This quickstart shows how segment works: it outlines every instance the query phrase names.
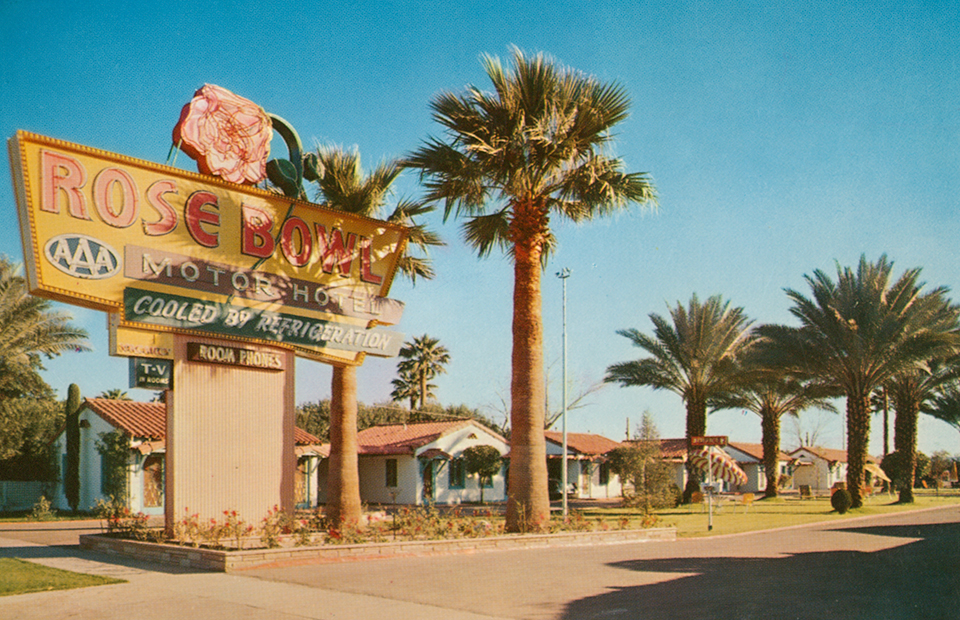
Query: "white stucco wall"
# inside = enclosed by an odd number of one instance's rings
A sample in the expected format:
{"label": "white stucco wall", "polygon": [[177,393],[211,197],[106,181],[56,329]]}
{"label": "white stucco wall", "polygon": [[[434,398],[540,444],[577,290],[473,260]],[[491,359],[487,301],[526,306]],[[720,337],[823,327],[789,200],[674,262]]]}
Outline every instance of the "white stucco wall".
{"label": "white stucco wall", "polygon": [[[366,503],[422,505],[431,501],[423,495],[423,459],[418,457],[431,450],[440,450],[454,458],[461,458],[464,450],[474,445],[492,445],[503,455],[509,451],[508,444],[478,425],[467,425],[441,437],[436,440],[417,449],[415,454],[363,456],[359,457],[359,469],[361,500]],[[475,476],[466,475],[464,488],[450,488],[450,463],[444,459],[433,459],[434,480],[432,502],[439,504],[455,504],[480,501],[479,479]],[[483,488],[483,501],[504,501],[506,496],[504,475],[502,469],[500,474],[494,477],[492,487]],[[393,488],[386,487],[386,463],[387,459],[395,459],[397,463],[397,486]]]}
{"label": "white stucco wall", "polygon": [[838,462],[831,466],[829,462],[806,450],[800,449],[790,454],[796,458],[813,464],[796,466],[793,477],[793,486],[798,489],[800,485],[809,485],[812,490],[828,490],[837,482],[843,482],[846,478],[846,463]]}

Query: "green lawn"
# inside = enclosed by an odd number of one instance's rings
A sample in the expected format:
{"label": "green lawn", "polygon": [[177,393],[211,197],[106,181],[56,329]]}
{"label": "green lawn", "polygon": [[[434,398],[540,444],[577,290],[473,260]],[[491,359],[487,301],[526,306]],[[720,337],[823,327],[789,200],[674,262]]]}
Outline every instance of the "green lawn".
{"label": "green lawn", "polygon": [[[824,521],[843,520],[863,516],[876,515],[948,505],[960,505],[960,495],[956,490],[942,491],[939,497],[932,491],[917,490],[915,503],[902,505],[896,503],[896,496],[883,494],[868,498],[862,508],[850,510],[842,516],[834,511],[827,497],[800,500],[796,496],[771,500],[757,500],[748,508],[726,501],[714,506],[712,531],[708,530],[709,516],[706,505],[688,505],[657,511],[660,518],[659,526],[676,526],[678,537],[694,537],[729,534],[759,530],[786,527]],[[636,518],[636,511],[619,508],[584,510],[584,516],[588,518],[598,518],[609,521],[621,518]]]}
{"label": "green lawn", "polygon": [[69,589],[108,584],[123,583],[123,580],[71,572],[28,562],[14,558],[0,558],[0,596],[4,596],[37,592]]}

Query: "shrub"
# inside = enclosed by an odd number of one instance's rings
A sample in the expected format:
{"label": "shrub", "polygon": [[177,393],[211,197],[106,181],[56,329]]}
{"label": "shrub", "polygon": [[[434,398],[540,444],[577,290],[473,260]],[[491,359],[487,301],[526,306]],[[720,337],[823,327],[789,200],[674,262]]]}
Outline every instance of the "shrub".
{"label": "shrub", "polygon": [[852,498],[849,492],[845,489],[838,489],[831,495],[831,505],[839,514],[843,514],[848,511],[852,504]]}
{"label": "shrub", "polygon": [[30,516],[31,520],[40,521],[46,521],[56,517],[56,511],[52,509],[52,505],[45,495],[42,495],[38,501],[34,505]]}

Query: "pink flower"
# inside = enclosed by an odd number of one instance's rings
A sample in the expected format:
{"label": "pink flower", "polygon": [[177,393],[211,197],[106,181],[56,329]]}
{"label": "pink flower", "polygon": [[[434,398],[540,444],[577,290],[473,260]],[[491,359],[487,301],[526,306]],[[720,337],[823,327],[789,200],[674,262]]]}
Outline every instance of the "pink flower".
{"label": "pink flower", "polygon": [[188,155],[197,161],[199,170],[205,174],[217,175],[230,182],[254,184],[266,177],[266,162],[269,155],[272,126],[270,119],[262,109],[252,102],[218,86],[207,84],[197,91],[191,101],[183,107],[180,118],[173,131],[173,141]]}

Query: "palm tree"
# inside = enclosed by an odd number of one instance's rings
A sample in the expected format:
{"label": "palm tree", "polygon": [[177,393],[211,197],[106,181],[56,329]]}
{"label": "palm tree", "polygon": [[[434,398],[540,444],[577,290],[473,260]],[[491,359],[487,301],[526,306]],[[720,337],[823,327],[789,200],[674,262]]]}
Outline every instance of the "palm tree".
{"label": "palm tree", "polygon": [[952,426],[955,430],[960,431],[960,379],[942,386],[928,399],[921,406],[921,411]]}
{"label": "palm tree", "polygon": [[769,344],[762,349],[768,365],[813,382],[826,391],[846,395],[848,449],[847,487],[853,498],[853,508],[862,506],[861,487],[866,459],[870,419],[870,394],[896,374],[916,368],[931,357],[952,352],[957,338],[940,328],[930,328],[930,321],[943,311],[945,289],[938,288],[924,295],[918,269],[908,270],[895,281],[891,280],[892,263],[884,255],[874,264],[861,257],[857,271],[837,265],[837,282],[820,270],[805,278],[812,291],[812,300],[789,288],[786,295],[794,302],[790,312],[801,322],[801,326],[764,325],[757,330]]}
{"label": "palm tree", "polygon": [[[326,508],[327,517],[335,523],[357,523],[361,515],[357,453],[357,422],[356,365],[333,365],[332,381],[328,497]],[[307,178],[316,182],[318,189],[317,197],[329,208],[367,217],[377,217],[384,211],[391,186],[402,171],[397,162],[383,162],[368,174],[363,171],[359,154],[356,150],[349,152],[334,146],[327,146],[308,156],[312,159]],[[429,212],[431,208],[409,201],[400,201],[386,219],[409,228],[407,249],[398,263],[398,270],[415,283],[417,278],[431,279],[433,274],[426,252],[428,246],[443,244],[437,236],[415,221],[416,217]],[[409,252],[411,246],[419,250],[420,255]]]}
{"label": "palm tree", "polygon": [[105,391],[101,392],[98,396],[98,398],[116,400],[127,401],[131,400],[128,394],[124,391],[120,389],[112,389]]}
{"label": "palm tree", "polygon": [[408,376],[416,381],[417,396],[419,401],[419,409],[422,410],[429,394],[428,381],[441,373],[447,372],[444,367],[451,359],[448,350],[439,344],[439,340],[425,334],[419,337],[414,338],[412,342],[407,342],[401,349],[399,353],[402,360],[398,365],[398,370],[401,376]]}
{"label": "palm tree", "polygon": [[21,267],[4,256],[0,256],[0,399],[13,398],[24,395],[44,395],[50,389],[38,373],[43,370],[42,357],[51,358],[68,351],[82,351],[89,350],[86,344],[87,335],[85,331],[70,324],[70,315],[52,310],[50,301],[29,294],[26,282],[21,273]]}
{"label": "palm tree", "polygon": [[655,191],[646,174],[623,172],[621,160],[604,155],[613,127],[627,118],[630,101],[625,91],[619,84],[604,84],[570,69],[560,67],[543,55],[529,56],[514,49],[512,69],[505,69],[498,58],[484,57],[483,64],[495,90],[491,93],[469,86],[463,94],[441,93],[431,101],[434,119],[444,127],[446,139],[432,138],[407,158],[403,165],[419,170],[428,203],[444,203],[444,219],[453,213],[466,219],[463,229],[466,242],[484,258],[497,246],[512,258],[514,267],[511,374],[511,460],[506,525],[509,531],[540,527],[550,520],[543,422],[545,404],[541,302],[541,275],[555,241],[548,222],[553,214],[577,223],[609,214],[633,202],[656,205]]}
{"label": "palm tree", "polygon": [[784,415],[798,416],[802,410],[813,407],[836,412],[835,407],[822,395],[816,395],[810,388],[794,378],[774,372],[761,372],[736,393],[712,400],[713,409],[740,408],[754,412],[761,417],[763,460],[767,482],[764,496],[768,498],[776,497],[778,493],[779,477],[779,459],[781,432],[781,420]]}
{"label": "palm tree", "polygon": [[[398,370],[398,377],[392,380],[391,384],[394,388],[390,395],[393,402],[400,402],[404,400],[409,400],[409,407],[411,411],[416,410],[418,397],[420,392],[418,379],[410,373]],[[427,389],[428,393],[432,393],[432,391],[436,386],[432,384],[428,384]]]}
{"label": "palm tree", "polygon": [[[670,309],[670,320],[655,313],[648,315],[655,326],[653,336],[646,335],[633,328],[617,331],[651,356],[608,366],[605,381],[627,386],[643,386],[672,391],[682,398],[686,406],[686,435],[689,446],[692,437],[705,435],[709,402],[734,394],[745,374],[739,359],[752,347],[751,322],[740,307],[733,308],[719,296],[713,296],[701,304],[695,293],[686,309],[681,303]],[[691,474],[683,494],[686,502],[699,487],[695,477]]]}
{"label": "palm tree", "polygon": [[[928,407],[928,402],[938,394],[941,388],[956,381],[960,376],[960,365],[956,358],[948,361],[934,360],[915,369],[898,374],[889,383],[890,392],[893,398],[895,413],[894,429],[895,427],[894,448],[901,456],[905,469],[901,474],[898,503],[914,503],[913,484],[917,461],[917,436],[918,416],[921,409]],[[956,315],[952,321],[956,326]]]}

